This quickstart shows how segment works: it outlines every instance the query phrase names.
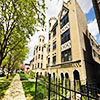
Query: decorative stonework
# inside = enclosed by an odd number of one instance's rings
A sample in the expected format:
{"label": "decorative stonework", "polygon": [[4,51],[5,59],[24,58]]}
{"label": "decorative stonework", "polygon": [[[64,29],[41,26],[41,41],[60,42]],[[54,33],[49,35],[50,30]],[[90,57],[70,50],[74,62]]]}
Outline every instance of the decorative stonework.
{"label": "decorative stonework", "polygon": [[69,23],[69,21],[60,31],[61,34],[65,33],[64,32],[70,28]]}
{"label": "decorative stonework", "polygon": [[64,51],[70,48],[71,48],[71,41],[69,40],[68,42],[64,43],[61,47],[61,51]]}

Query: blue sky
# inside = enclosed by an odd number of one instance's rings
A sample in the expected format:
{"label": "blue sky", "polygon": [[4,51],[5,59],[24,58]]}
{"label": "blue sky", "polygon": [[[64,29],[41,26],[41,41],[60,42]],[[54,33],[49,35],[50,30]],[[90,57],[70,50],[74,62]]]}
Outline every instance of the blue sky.
{"label": "blue sky", "polygon": [[[29,58],[28,58],[23,62],[25,63],[29,63],[29,62],[33,57],[34,46],[38,44],[38,36],[42,34],[43,35],[44,35],[46,39],[45,40],[46,44],[48,41],[48,21],[50,18],[51,17],[57,17],[59,12],[60,12],[62,6],[62,2],[63,0],[46,0],[46,5],[48,8],[46,12],[46,19],[47,31],[45,32],[41,31],[35,34],[33,34],[35,35],[31,37],[31,40],[30,40],[28,45],[30,49],[29,56],[28,54]],[[77,1],[79,4],[82,10],[86,16],[87,20],[88,28],[89,32],[95,37],[96,41],[100,44],[100,37],[99,33],[96,19],[92,3],[92,0],[85,0],[85,3],[84,0],[77,0]],[[66,2],[69,0],[64,0]]]}
{"label": "blue sky", "polygon": [[[85,14],[87,19],[87,24],[89,24],[89,23],[94,21],[96,18],[93,6],[87,14]],[[100,45],[100,36],[99,32],[95,32],[98,34],[95,35],[96,39],[96,40]]]}

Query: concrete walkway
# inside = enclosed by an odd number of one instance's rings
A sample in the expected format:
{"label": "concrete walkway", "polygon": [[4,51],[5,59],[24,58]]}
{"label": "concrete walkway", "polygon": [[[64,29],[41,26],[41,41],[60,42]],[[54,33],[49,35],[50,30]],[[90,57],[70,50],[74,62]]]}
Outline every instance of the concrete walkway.
{"label": "concrete walkway", "polygon": [[11,84],[5,95],[5,97],[1,100],[26,100],[25,97],[23,89],[22,84],[20,80],[19,74],[17,74],[14,78],[14,79]]}

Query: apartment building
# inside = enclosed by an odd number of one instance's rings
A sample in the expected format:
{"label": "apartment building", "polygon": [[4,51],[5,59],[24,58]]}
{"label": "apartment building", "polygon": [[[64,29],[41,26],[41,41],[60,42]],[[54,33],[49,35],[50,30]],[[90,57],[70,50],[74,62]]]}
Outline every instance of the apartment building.
{"label": "apartment building", "polygon": [[[38,73],[44,75],[46,70],[47,60],[47,44],[44,43],[45,39],[46,38],[42,35],[40,35],[38,41],[38,46],[37,44],[34,48],[34,59],[32,67],[33,65],[33,71],[38,72]],[[43,73],[44,74],[42,74],[42,73]]]}
{"label": "apartment building", "polygon": [[[80,80],[82,85],[86,84],[86,81],[93,84],[98,81],[97,77],[99,74],[99,72],[97,76],[96,77],[97,69],[100,67],[100,46],[96,41],[92,35],[88,32],[88,29],[85,15],[84,14],[77,2],[76,0],[70,0],[66,3],[65,1],[63,4],[62,9],[59,14],[58,17],[58,19],[54,18],[50,18],[49,23],[49,29],[48,53],[48,73],[51,73],[52,77],[64,78],[68,78],[71,82],[74,82],[74,80]],[[91,44],[94,43],[94,45]],[[99,67],[97,67],[98,65]]]}
{"label": "apartment building", "polygon": [[99,33],[100,31],[100,0],[92,0],[95,12],[96,16],[99,29]]}
{"label": "apartment building", "polygon": [[55,78],[59,78],[68,79],[73,83],[75,81],[80,80],[81,84],[81,85],[85,85],[88,80],[89,85],[90,84],[95,84],[100,83],[100,80],[97,78],[100,77],[99,71],[100,73],[100,46],[88,30],[86,18],[83,12],[78,4],[76,0],[70,0],[67,2],[63,2],[62,9],[59,14],[57,19],[53,17],[49,19],[49,24],[48,41],[48,45],[44,43],[45,37],[41,35],[40,34],[38,42],[39,41],[38,45],[34,47],[34,61],[32,66],[34,66],[34,70],[32,71],[38,72],[38,73],[43,75],[47,75],[47,73],[50,73],[53,79]]}

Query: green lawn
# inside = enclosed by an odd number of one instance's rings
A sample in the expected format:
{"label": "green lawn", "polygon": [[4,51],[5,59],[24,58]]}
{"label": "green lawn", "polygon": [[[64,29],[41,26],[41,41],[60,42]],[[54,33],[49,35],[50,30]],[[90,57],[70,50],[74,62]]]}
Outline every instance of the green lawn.
{"label": "green lawn", "polygon": [[2,77],[0,80],[0,100],[2,100],[2,99],[4,96],[12,81],[12,80],[16,74],[11,74],[13,75],[8,77],[10,78],[6,79],[6,76]]}
{"label": "green lawn", "polygon": [[23,80],[34,79],[35,77],[35,73],[33,72],[32,71],[30,75],[26,74],[20,72],[19,75],[20,75],[20,79]]}
{"label": "green lawn", "polygon": [[[35,82],[22,82],[25,94],[27,100],[34,100],[35,92]],[[42,100],[42,99],[47,97],[48,93],[47,89],[43,88],[42,86],[38,86],[37,91],[37,100]]]}
{"label": "green lawn", "polygon": [[9,76],[8,80],[6,77],[7,76],[1,77],[0,78],[1,78],[0,81],[1,82],[2,81],[6,82],[4,81],[8,82],[6,81],[12,81],[12,80],[16,74],[12,74],[12,76]]}
{"label": "green lawn", "polygon": [[2,98],[3,98],[6,91],[8,89],[11,82],[0,82],[0,100],[2,100]]}

